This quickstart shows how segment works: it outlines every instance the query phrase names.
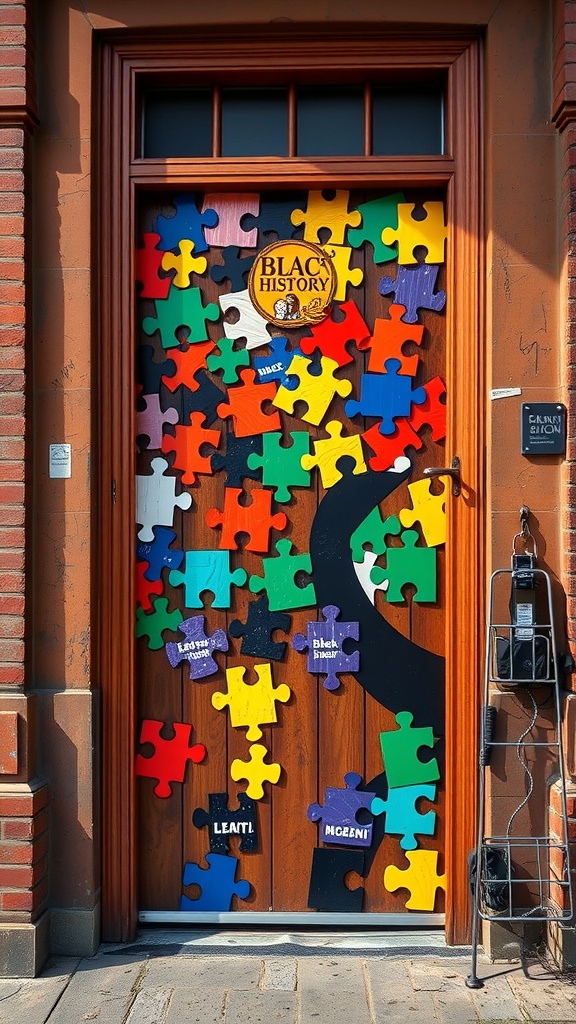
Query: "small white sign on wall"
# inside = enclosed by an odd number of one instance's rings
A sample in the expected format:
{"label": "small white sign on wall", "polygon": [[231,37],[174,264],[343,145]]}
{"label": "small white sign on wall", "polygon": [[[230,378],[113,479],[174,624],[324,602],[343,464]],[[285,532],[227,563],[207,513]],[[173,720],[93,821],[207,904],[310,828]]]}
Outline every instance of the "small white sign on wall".
{"label": "small white sign on wall", "polygon": [[58,444],[49,444],[49,474],[50,478],[71,478],[71,444],[64,443]]}

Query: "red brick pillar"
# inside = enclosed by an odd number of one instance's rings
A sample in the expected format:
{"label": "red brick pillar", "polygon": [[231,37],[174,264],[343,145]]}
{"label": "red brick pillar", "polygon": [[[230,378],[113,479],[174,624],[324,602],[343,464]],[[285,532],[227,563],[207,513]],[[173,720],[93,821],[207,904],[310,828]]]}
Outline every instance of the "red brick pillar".
{"label": "red brick pillar", "polygon": [[33,36],[28,3],[0,1],[0,975],[35,975],[47,951],[47,914],[43,913],[48,897],[48,793],[35,771],[35,699],[26,693],[26,546],[27,448],[28,442],[26,384],[30,297],[25,258],[27,235],[27,165],[36,113],[33,82]]}

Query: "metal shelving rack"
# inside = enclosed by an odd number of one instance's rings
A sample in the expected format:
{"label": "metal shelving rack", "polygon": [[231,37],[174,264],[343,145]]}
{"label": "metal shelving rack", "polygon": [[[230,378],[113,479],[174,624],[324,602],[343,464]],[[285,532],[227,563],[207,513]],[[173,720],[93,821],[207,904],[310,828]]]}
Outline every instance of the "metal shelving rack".
{"label": "metal shelving rack", "polygon": [[[560,685],[554,629],[551,580],[549,574],[535,567],[535,544],[528,579],[526,568],[514,568],[519,561],[513,553],[512,569],[495,571],[490,580],[488,610],[484,696],[480,734],[478,826],[472,885],[473,900],[472,964],[467,986],[478,989],[483,983],[477,976],[477,951],[480,919],[502,922],[569,922],[573,916],[567,815],[561,729]],[[485,790],[492,757],[498,758],[500,768],[508,763],[508,753],[513,751],[524,773],[526,791],[501,831],[494,826],[486,833]],[[538,799],[531,768],[545,754],[547,779],[554,775],[561,783],[561,814],[557,815],[559,835],[548,830],[548,804]],[[504,595],[527,585],[538,598],[538,615],[528,624],[517,619],[510,599],[508,621],[498,621],[494,611],[507,605]],[[516,739],[494,739],[498,732],[498,717],[508,701],[514,701],[514,711],[526,710],[526,726]],[[536,725],[540,708],[535,696],[550,688],[547,696],[554,717],[552,735],[538,740]],[[528,817],[536,826],[533,834],[522,834],[520,819]],[[500,710],[490,703],[490,697],[498,693]],[[531,538],[524,519],[522,539]]]}

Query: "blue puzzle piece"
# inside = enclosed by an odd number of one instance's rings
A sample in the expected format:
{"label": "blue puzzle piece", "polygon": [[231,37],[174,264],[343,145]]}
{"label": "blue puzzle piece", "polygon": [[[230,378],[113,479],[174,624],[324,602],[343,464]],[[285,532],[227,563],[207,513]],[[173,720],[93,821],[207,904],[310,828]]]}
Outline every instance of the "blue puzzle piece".
{"label": "blue puzzle piece", "polygon": [[179,569],[185,552],[177,549],[173,550],[169,547],[176,537],[176,533],[165,527],[157,526],[153,528],[154,539],[151,543],[140,542],[137,546],[137,557],[149,563],[148,568],[144,574],[144,578],[150,582],[160,580],[162,568]]}
{"label": "blue puzzle piece", "polygon": [[337,673],[354,672],[359,671],[359,651],[347,654],[342,650],[343,640],[350,638],[357,641],[359,637],[359,622],[336,622],[340,609],[335,606],[329,605],[321,609],[326,622],[309,622],[307,628],[307,636],[298,633],[293,637],[292,645],[296,650],[302,652],[308,648],[307,667],[309,673],[326,673],[325,688],[329,690],[338,689],[340,682]]}
{"label": "blue puzzle piece", "polygon": [[[262,200],[259,215],[245,214],[241,219],[242,230],[249,231],[256,227],[261,237],[275,232],[278,240],[289,239],[302,234],[302,228],[295,228],[291,220],[291,213],[305,201],[304,193],[295,195],[292,199],[286,200]],[[265,244],[261,238],[261,244]],[[266,244],[273,240],[269,239]]]}
{"label": "blue puzzle piece", "polygon": [[276,380],[290,389],[298,385],[296,377],[287,378],[287,371],[296,352],[288,348],[288,338],[276,335],[270,342],[271,353],[266,356],[255,356],[253,361],[257,374],[258,383],[265,383],[270,380]]}
{"label": "blue puzzle piece", "polygon": [[380,797],[375,797],[371,805],[371,812],[376,816],[383,813],[386,815],[384,827],[385,834],[402,835],[399,846],[404,850],[411,850],[416,849],[418,845],[416,835],[432,836],[435,830],[436,820],[436,812],[431,810],[423,814],[416,809],[416,803],[419,799],[424,798],[433,802],[436,796],[436,784],[409,786],[389,789],[387,801],[383,801]]}
{"label": "blue puzzle piece", "polygon": [[211,675],[218,671],[219,665],[212,656],[213,650],[227,651],[229,646],[226,634],[223,629],[216,629],[209,637],[205,631],[206,620],[203,614],[186,619],[179,624],[178,629],[185,635],[185,641],[168,642],[165,648],[168,659],[172,667],[176,667],[185,659],[189,664],[189,679],[200,679]]}
{"label": "blue puzzle piece", "polygon": [[401,363],[398,359],[388,359],[385,364],[386,373],[366,373],[361,376],[361,396],[360,401],[349,400],[346,404],[345,409],[347,415],[352,418],[357,414],[381,418],[382,421],[379,426],[380,433],[385,435],[392,434],[396,427],[394,417],[410,416],[412,403],[419,405],[423,404],[427,398],[425,389],[421,387],[412,390],[412,377],[399,374]]}
{"label": "blue puzzle piece", "polygon": [[230,573],[230,552],[226,550],[190,550],[185,552],[184,572],[170,571],[169,582],[172,587],[184,585],[184,605],[188,608],[201,608],[206,605],[201,596],[204,591],[211,591],[214,595],[212,608],[229,608],[231,603],[231,585],[241,586],[246,582],[247,574],[243,568],[238,568]]}
{"label": "blue puzzle piece", "polygon": [[185,863],[183,875],[183,886],[198,885],[202,891],[198,899],[191,899],[183,894],[180,901],[180,910],[205,911],[229,911],[234,894],[241,899],[245,899],[249,896],[251,887],[249,882],[245,880],[234,881],[239,859],[226,855],[211,853],[206,855],[206,860],[210,865],[208,869],[202,869],[197,863]]}
{"label": "blue puzzle piece", "polygon": [[159,363],[153,359],[155,350],[152,345],[141,345],[137,352],[137,380],[142,386],[142,393],[146,395],[159,394],[162,377],[170,377],[174,375],[175,369],[173,361],[168,358]]}
{"label": "blue puzzle piece", "polygon": [[176,208],[176,213],[173,217],[158,216],[152,229],[162,237],[159,248],[163,250],[170,250],[177,249],[181,240],[185,238],[194,242],[194,255],[209,249],[204,236],[204,227],[213,228],[218,222],[218,216],[215,210],[208,209],[201,213],[196,206],[193,193],[182,193],[174,198],[173,204]]}
{"label": "blue puzzle piece", "polygon": [[247,276],[257,256],[253,255],[240,258],[239,254],[240,250],[238,246],[231,245],[225,247],[222,251],[224,263],[213,266],[210,271],[210,276],[216,283],[221,284],[226,280],[230,280],[230,292],[242,291],[247,288]]}
{"label": "blue puzzle piece", "polygon": [[394,303],[402,305],[407,309],[400,320],[407,323],[416,323],[418,319],[418,308],[424,308],[439,312],[444,308],[446,300],[446,291],[433,292],[439,268],[436,264],[420,264],[415,266],[398,266],[396,280],[386,276],[381,279],[379,285],[379,293],[384,296],[394,293]]}
{"label": "blue puzzle piece", "polygon": [[344,775],[345,789],[326,787],[324,806],[313,804],[309,805],[307,813],[309,820],[314,821],[322,820],[320,837],[322,841],[335,844],[369,847],[372,841],[373,823],[359,824],[356,816],[361,809],[370,810],[373,802],[376,798],[374,793],[357,790],[362,777],[353,771]]}

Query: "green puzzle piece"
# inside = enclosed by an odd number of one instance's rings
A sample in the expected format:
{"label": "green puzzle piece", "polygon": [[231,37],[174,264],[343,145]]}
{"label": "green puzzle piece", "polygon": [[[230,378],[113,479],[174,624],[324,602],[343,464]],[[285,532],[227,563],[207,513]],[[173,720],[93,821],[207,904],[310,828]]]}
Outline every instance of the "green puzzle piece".
{"label": "green puzzle piece", "polygon": [[386,536],[390,534],[396,536],[401,533],[402,527],[397,516],[391,515],[383,522],[381,515],[380,507],[376,506],[362,522],[352,535],[350,539],[353,561],[360,563],[364,561],[366,552],[364,545],[370,542],[372,551],[378,555],[382,555],[387,551]]}
{"label": "green puzzle piece", "polygon": [[382,232],[387,226],[397,230],[398,224],[398,204],[405,201],[404,193],[400,192],[360,204],[357,208],[362,216],[362,223],[360,228],[348,228],[348,244],[357,249],[365,242],[371,243],[373,247],[373,261],[377,264],[397,259],[397,249],[384,244],[382,240]]}
{"label": "green puzzle piece", "polygon": [[310,453],[310,435],[304,430],[289,433],[293,443],[288,449],[281,444],[282,436],[281,432],[271,432],[263,435],[263,454],[252,453],[248,456],[247,464],[250,469],[262,468],[262,481],[264,485],[277,488],[274,497],[278,503],[286,503],[292,498],[289,487],[310,487],[310,471],[302,468],[301,457]]}
{"label": "green puzzle piece", "polygon": [[299,572],[311,573],[312,569],[310,555],[306,553],[295,555],[289,554],[294,544],[287,538],[283,538],[276,543],[277,556],[263,559],[264,577],[250,576],[249,588],[252,593],[267,592],[270,611],[279,611],[302,607],[308,607],[316,604],[314,585],[310,583],[303,588],[297,586],[293,577]]}
{"label": "green puzzle piece", "polygon": [[[206,320],[217,321],[220,315],[220,309],[216,303],[209,303],[204,307],[200,287],[182,289],[171,289],[167,299],[155,301],[156,317],[145,317],[142,322],[142,328],[145,334],[151,336],[158,330],[161,336],[161,342],[164,349],[175,347],[183,340],[190,344],[208,340]],[[190,335],[185,339],[176,337],[176,331],[184,327],[190,328]]]}
{"label": "green puzzle piece", "polygon": [[136,626],[135,633],[137,638],[145,636],[149,637],[148,647],[153,650],[161,649],[164,645],[162,633],[167,629],[176,632],[178,626],[183,620],[183,616],[178,608],[169,613],[167,612],[169,601],[164,597],[152,601],[154,611],[146,614],[140,606],[136,612]]}
{"label": "green puzzle piece", "polygon": [[384,767],[389,788],[396,788],[434,782],[440,778],[440,774],[437,759],[433,758],[427,762],[422,762],[417,755],[420,747],[433,747],[434,743],[433,729],[429,727],[412,728],[413,714],[408,711],[401,711],[394,717],[399,729],[386,731],[379,734]]}
{"label": "green puzzle piece", "polygon": [[230,384],[237,383],[239,379],[237,371],[239,367],[245,367],[250,365],[250,356],[247,348],[234,349],[234,339],[225,337],[219,340],[216,344],[219,350],[220,355],[210,355],[207,359],[207,365],[209,370],[213,373],[223,369],[222,381],[226,384]]}
{"label": "green puzzle piece", "polygon": [[419,538],[417,531],[408,530],[400,534],[404,547],[388,547],[386,551],[387,569],[375,565],[370,574],[371,582],[379,585],[388,579],[389,586],[386,592],[386,601],[393,603],[406,603],[401,588],[406,584],[411,584],[417,588],[412,600],[417,603],[435,602],[437,594],[436,577],[436,548],[420,547],[416,545]]}

